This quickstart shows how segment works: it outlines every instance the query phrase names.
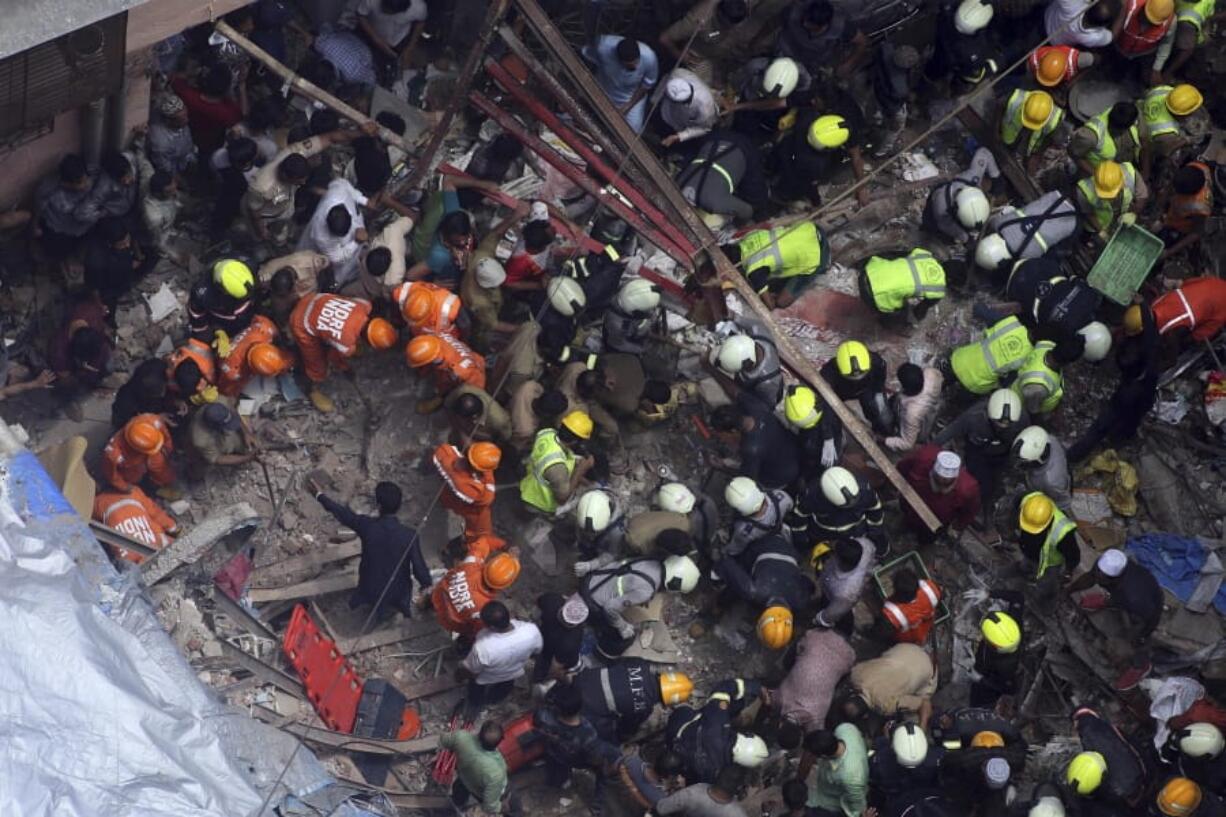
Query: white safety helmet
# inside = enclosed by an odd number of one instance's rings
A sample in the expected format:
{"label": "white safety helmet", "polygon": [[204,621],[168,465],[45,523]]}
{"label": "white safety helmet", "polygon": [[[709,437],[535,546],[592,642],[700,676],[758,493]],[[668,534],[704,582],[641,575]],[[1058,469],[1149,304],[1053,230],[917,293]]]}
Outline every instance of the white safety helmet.
{"label": "white safety helmet", "polygon": [[687,556],[672,555],[663,560],[664,582],[664,588],[673,592],[690,593],[697,585],[700,575],[699,569],[693,560]]}
{"label": "white safety helmet", "polygon": [[1062,801],[1058,797],[1049,795],[1040,798],[1033,804],[1028,812],[1027,817],[1066,817],[1066,811]]}
{"label": "white safety helmet", "polygon": [[892,748],[898,762],[902,767],[910,769],[915,768],[922,764],[928,755],[929,743],[926,735],[916,724],[907,722],[899,726],[894,730],[891,741]]}
{"label": "white safety helmet", "polygon": [[1097,362],[1106,358],[1112,346],[1112,336],[1108,327],[1100,321],[1094,321],[1087,324],[1077,331],[1085,338],[1084,348],[1082,358],[1091,362]]}
{"label": "white safety helmet", "polygon": [[617,295],[617,306],[623,311],[629,313],[646,313],[656,309],[660,302],[659,288],[646,279],[637,278],[623,285]]}
{"label": "white safety helmet", "polygon": [[995,422],[1005,422],[1010,423],[1020,419],[1022,412],[1022,402],[1020,396],[1010,388],[1000,388],[992,392],[988,400],[987,409],[989,419]]}
{"label": "white safety helmet", "polygon": [[859,497],[860,489],[859,483],[855,476],[846,468],[839,466],[833,466],[824,472],[820,480],[820,486],[823,494],[827,500],[837,507],[844,507],[850,505]]}
{"label": "white safety helmet", "polygon": [[1176,732],[1179,748],[1183,754],[1193,758],[1215,758],[1221,754],[1226,745],[1222,733],[1218,727],[1213,724],[1205,722],[1196,722]]}
{"label": "white safety helmet", "polygon": [[583,494],[576,505],[575,512],[576,521],[581,532],[592,533],[600,533],[607,529],[611,521],[613,512],[613,504],[608,494],[604,490],[594,489]]}
{"label": "white safety helmet", "polygon": [[756,345],[753,339],[747,335],[737,334],[726,338],[718,350],[718,365],[726,374],[733,376],[741,372],[746,364],[756,362],[757,352]]}
{"label": "white safety helmet", "polygon": [[992,233],[980,240],[975,251],[975,261],[978,266],[990,271],[995,271],[1004,262],[1011,258],[1011,254],[1005,241],[998,233]]}
{"label": "white safety helmet", "polygon": [[963,0],[956,11],[955,18],[955,26],[959,33],[966,35],[972,35],[980,31],[988,25],[994,16],[994,10],[992,6],[983,3],[978,0]]}
{"label": "white safety helmet", "polygon": [[799,66],[792,58],[782,57],[774,60],[769,64],[763,76],[763,90],[767,95],[779,98],[785,98],[795,91],[799,81]]}
{"label": "white safety helmet", "polygon": [[1026,428],[1019,433],[1013,444],[1013,452],[1018,459],[1025,463],[1040,463],[1045,460],[1050,450],[1050,438],[1048,432],[1040,426],[1033,425]]}
{"label": "white safety helmet", "polygon": [[547,286],[547,295],[550,305],[558,312],[567,317],[572,317],[582,310],[586,304],[586,296],[580,284],[571,277],[554,277]]}
{"label": "white safety helmet", "polygon": [[737,734],[732,750],[732,760],[736,765],[747,768],[755,768],[761,765],[769,756],[769,752],[766,742],[759,736],[747,733],[741,732]]}
{"label": "white safety helmet", "polygon": [[745,476],[737,476],[728,483],[725,489],[724,496],[727,504],[744,517],[755,514],[761,507],[766,498],[765,494],[753,479]]}
{"label": "white safety helmet", "polygon": [[662,510],[675,513],[688,514],[693,510],[696,504],[696,497],[688,487],[678,482],[671,482],[661,485],[656,494],[656,504]]}
{"label": "white safety helmet", "polygon": [[956,194],[955,199],[957,221],[967,230],[979,230],[990,216],[990,205],[987,197],[979,187],[965,187]]}

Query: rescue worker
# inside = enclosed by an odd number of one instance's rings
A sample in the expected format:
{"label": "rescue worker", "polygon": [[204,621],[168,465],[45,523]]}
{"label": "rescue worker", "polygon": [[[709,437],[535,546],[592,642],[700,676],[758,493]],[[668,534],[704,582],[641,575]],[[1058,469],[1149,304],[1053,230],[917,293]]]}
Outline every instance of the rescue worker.
{"label": "rescue worker", "polygon": [[437,335],[449,335],[457,338],[461,335],[457,322],[460,316],[462,305],[460,298],[449,289],[424,281],[404,281],[391,290],[391,298],[398,308],[408,327],[410,335],[416,336],[426,332]]}
{"label": "rescue worker", "polygon": [[1095,65],[1095,58],[1093,54],[1068,45],[1044,45],[1031,51],[1027,63],[1027,69],[1039,84],[1048,89],[1070,85],[1081,72]]}
{"label": "rescue worker", "polygon": [[[1179,287],[1158,297],[1149,307],[1159,336],[1175,330],[1188,329],[1193,340],[1202,342],[1213,340],[1226,323],[1226,281],[1215,277],[1186,278]],[[1129,323],[1138,325],[1144,305],[1133,305],[1125,314],[1126,332]]]}
{"label": "rescue worker", "polygon": [[169,393],[179,400],[192,406],[198,406],[218,400],[219,392],[216,386],[217,368],[213,348],[206,343],[190,336],[186,343],[173,351],[167,358],[167,380]]}
{"label": "rescue worker", "polygon": [[654,505],[662,512],[683,515],[688,524],[691,541],[701,552],[709,553],[720,527],[719,509],[715,500],[705,493],[697,495],[681,482],[669,482],[661,485],[654,494]]}
{"label": "rescue worker", "polygon": [[1062,366],[1069,362],[1067,348],[1048,340],[1038,340],[1018,371],[1011,388],[1021,398],[1025,410],[1032,416],[1048,415],[1058,407],[1064,395]]}
{"label": "rescue worker", "polygon": [[[980,340],[955,348],[950,355],[948,363],[950,371],[966,391],[973,395],[985,395],[1000,389],[1002,377],[1021,368],[1033,349],[1028,330],[1016,316],[1009,316],[997,321],[985,329]],[[943,442],[942,438],[938,435],[937,442]]]}
{"label": "rescue worker", "polygon": [[751,478],[765,487],[774,489],[787,487],[796,483],[800,472],[799,458],[795,446],[795,437],[777,417],[774,410],[751,396],[740,394],[736,403],[717,407],[710,413],[709,426],[720,441],[737,454],[716,462]]}
{"label": "rescue worker", "polygon": [[1017,531],[1019,549],[1027,562],[1036,564],[1035,580],[1049,586],[1060,586],[1064,577],[1072,574],[1080,564],[1080,552],[1076,537],[1077,523],[1059,510],[1050,498],[1039,492],[1031,492],[1023,496],[1016,505]]}
{"label": "rescue worker", "polygon": [[496,493],[494,473],[501,462],[501,449],[491,442],[472,442],[464,452],[454,445],[444,443],[435,449],[432,462],[444,481],[440,501],[444,508],[461,517],[463,524],[463,534],[466,541],[493,534],[492,507]]}
{"label": "rescue worker", "polygon": [[237,397],[254,376],[277,377],[288,371],[292,364],[292,357],[274,344],[279,334],[276,324],[264,315],[255,315],[247,328],[232,339],[230,355],[221,360],[217,376],[217,388],[221,395],[228,397]]}
{"label": "rescue worker", "polygon": [[1112,30],[1112,41],[1121,55],[1128,59],[1137,59],[1155,53],[1175,24],[1175,0],[1123,0]]}
{"label": "rescue worker", "polygon": [[949,268],[950,286],[956,286],[965,281],[965,268],[961,261],[940,262],[928,249],[916,248],[906,255],[892,260],[873,255],[867,262],[858,279],[860,298],[883,315],[891,315],[906,310],[909,317],[915,321],[921,320],[932,306],[946,296],[947,264]]}
{"label": "rescue worker", "polygon": [[[621,504],[611,492],[594,488],[584,493],[575,506],[574,516],[577,529],[576,544],[580,555],[587,559],[597,558],[599,554],[621,553],[626,536],[627,524]],[[613,561],[612,555],[607,555],[607,561]]]}
{"label": "rescue worker", "polygon": [[1051,781],[1044,781],[1037,784],[1030,799],[1028,809],[1024,812],[1027,817],[1065,817],[1069,814],[1074,813],[1075,795],[1069,794],[1068,790]]}
{"label": "rescue worker", "polygon": [[1137,751],[1112,723],[1090,708],[1080,707],[1072,713],[1073,726],[1080,740],[1082,751],[1071,760],[1065,770],[1065,783],[1080,796],[1089,800],[1086,804],[1099,813],[1105,813],[1128,814],[1139,804],[1148,783],[1146,765]]}
{"label": "rescue worker", "polygon": [[1151,178],[1155,160],[1162,159],[1170,156],[1187,141],[1180,124],[1182,119],[1197,111],[1203,104],[1203,97],[1197,87],[1184,83],[1177,85],[1159,85],[1149,89],[1137,103],[1142,125],[1141,175],[1145,178]]}
{"label": "rescue worker", "polygon": [[519,484],[520,498],[529,508],[552,516],[560,505],[568,501],[595,465],[595,460],[591,455],[580,456],[580,445],[591,439],[593,424],[589,415],[579,411],[572,411],[562,418],[557,428],[543,428],[537,432],[525,464],[527,472]]}
{"label": "rescue worker", "polygon": [[[1204,789],[1221,795],[1226,788],[1226,759],[1223,755],[1226,743],[1219,727],[1209,722],[1197,721],[1172,731],[1160,753],[1161,759],[1178,770],[1179,774],[1196,782]],[[1185,717],[1191,713],[1185,712]]]}
{"label": "rescue worker", "polygon": [[800,477],[805,480],[817,479],[825,469],[834,466],[841,461],[845,445],[842,422],[834,411],[825,411],[819,397],[810,387],[802,385],[788,385],[784,402],[785,417],[797,436],[799,443]]}
{"label": "rescue worker", "polygon": [[884,803],[905,792],[923,789],[936,789],[938,782],[938,770],[946,749],[939,745],[932,745],[927,734],[915,723],[908,721],[895,727],[891,735],[881,735],[874,739],[870,753],[869,763],[870,803]]}
{"label": "rescue worker", "polygon": [[721,249],[732,263],[739,268],[766,305],[772,309],[788,307],[830,267],[831,251],[826,237],[814,222],[802,221],[785,227],[752,230],[744,234],[735,242],[723,245]]}
{"label": "rescue worker", "polygon": [[1186,777],[1177,776],[1167,779],[1155,796],[1155,804],[1159,813],[1168,817],[1219,817],[1226,813],[1226,808],[1221,797],[1211,792],[1206,791],[1196,782]]}
{"label": "rescue worker", "polygon": [[980,147],[975,152],[967,169],[948,181],[934,186],[928,194],[922,216],[922,225],[924,229],[957,243],[967,242],[981,230],[989,218],[991,210],[990,202],[980,186],[985,178],[996,179],[1000,177],[1000,170],[991,151],[985,147]]}
{"label": "rescue worker", "polygon": [[754,542],[766,536],[783,532],[787,529],[785,521],[794,504],[791,496],[782,489],[765,490],[750,477],[738,476],[731,479],[725,488],[724,499],[736,514],[731,523],[727,541],[723,548],[724,555],[738,557]]}
{"label": "rescue worker", "polygon": [[632,658],[621,658],[604,667],[594,667],[581,670],[570,681],[581,693],[583,700],[583,714],[593,725],[602,739],[617,744],[628,742],[651,716],[657,705],[670,707],[687,702],[693,690],[693,683],[686,674],[679,672],[655,672],[652,664],[644,659]]}
{"label": "rescue worker", "polygon": [[857,340],[846,340],[837,347],[835,357],[827,361],[820,369],[821,376],[843,401],[858,400],[863,414],[868,419],[874,430],[883,435],[891,434],[893,427],[892,412],[885,394],[887,368],[884,358],[868,349],[866,345]]}
{"label": "rescue worker", "polygon": [[[1102,301],[1102,295],[1081,278],[1067,276],[1058,261],[1045,257],[1014,261],[1005,286],[1005,298],[1011,303],[1004,311],[1013,311],[1032,333],[1044,327],[1055,329],[1056,337],[1068,338],[1091,322]],[[1109,331],[1106,336],[1109,342]]]}
{"label": "rescue worker", "polygon": [[1085,218],[1084,226],[1086,230],[1097,233],[1100,239],[1107,240],[1118,225],[1135,223],[1137,211],[1143,207],[1148,195],[1144,180],[1138,177],[1134,166],[1128,163],[1122,164],[1110,160],[1100,163],[1095,169],[1092,177],[1079,180],[1077,184],[1077,202]]}
{"label": "rescue worker", "polygon": [[778,533],[772,533],[758,538],[734,557],[725,553],[715,561],[714,571],[737,597],[758,609],[765,608],[758,621],[759,636],[765,638],[763,643],[771,649],[782,649],[790,642],[794,610],[803,614],[815,590],[814,582],[802,573],[796,551],[786,537]]}
{"label": "rescue worker", "polygon": [[481,610],[500,593],[513,585],[521,571],[520,561],[512,553],[500,552],[486,559],[470,556],[445,572],[429,591],[429,597],[439,625],[448,632],[458,634],[462,647],[467,647],[484,625],[480,617]]}
{"label": "rescue worker", "polygon": [[138,486],[147,475],[158,488],[158,496],[177,500],[179,492],[171,487],[176,480],[176,473],[169,459],[173,449],[169,427],[161,416],[153,414],[139,414],[127,422],[123,428],[112,436],[103,450],[100,466],[102,478],[117,491],[126,491]]}
{"label": "rescue worker", "polygon": [[1042,493],[1050,498],[1058,508],[1067,514],[1072,514],[1071,477],[1066,450],[1062,442],[1040,426],[1033,425],[1021,430],[1013,444],[1012,453],[1021,465],[1026,477],[1026,486],[1029,491]]}
{"label": "rescue worker", "polygon": [[214,264],[208,276],[198,281],[189,292],[188,309],[189,331],[192,337],[209,344],[216,343],[218,356],[228,357],[230,338],[245,329],[255,312],[254,299],[255,279],[250,267],[236,259],[221,259]]}
{"label": "rescue worker", "polygon": [[567,349],[573,344],[578,328],[578,323],[587,305],[586,294],[581,286],[575,279],[565,276],[557,276],[550,279],[546,287],[548,307],[539,313],[540,335],[537,339],[537,348],[547,361],[567,362]]}
{"label": "rescue worker", "polygon": [[951,78],[951,90],[957,95],[967,94],[997,74],[1006,63],[988,27],[994,16],[994,6],[975,0],[964,0],[960,3],[944,7],[937,21],[935,53],[924,71],[930,80],[939,80],[948,74]]}
{"label": "rescue worker", "polygon": [[761,152],[750,137],[732,131],[716,130],[704,137],[697,147],[694,157],[676,176],[676,184],[688,202],[706,213],[722,217],[729,217],[738,223],[750,222],[755,216],[755,212],[768,205],[768,194],[765,171]]}
{"label": "rescue worker", "polygon": [[811,74],[805,66],[789,57],[756,57],[747,61],[733,72],[730,83],[736,92],[736,102],[724,109],[726,113],[734,113],[733,126],[736,131],[758,140],[773,139],[781,129],[779,125],[789,110],[810,100],[813,82]]}
{"label": "rescue worker", "polygon": [[686,782],[713,782],[725,767],[732,765],[755,769],[765,761],[769,753],[766,743],[760,736],[735,730],[733,722],[746,707],[762,695],[762,687],[757,680],[734,678],[718,683],[700,710],[680,705],[669,716],[665,730],[665,744],[686,761]]}
{"label": "rescue worker", "polygon": [[1053,248],[1076,235],[1081,226],[1075,201],[1058,190],[1052,190],[1019,209],[1012,206],[1005,206],[990,218],[986,227],[988,234],[976,244],[975,264],[990,272],[1002,273],[1009,268],[1003,266],[1006,261],[1043,256]]}
{"label": "rescue worker", "polygon": [[981,503],[985,513],[994,506],[1011,449],[1018,434],[1030,424],[1030,417],[1023,407],[1021,398],[1010,389],[997,389],[987,399],[978,401],[966,410],[940,432],[933,442],[945,447],[955,440],[961,440],[963,445],[963,458],[966,468],[978,483]]}
{"label": "rescue worker", "polygon": [[[94,498],[92,518],[107,527],[156,550],[166,547],[179,532],[178,523],[137,486],[133,485],[125,491],[100,490]],[[146,556],[118,545],[108,545],[109,549],[114,557],[138,564],[144,561]]]}
{"label": "rescue worker", "polygon": [[456,386],[467,385],[483,389],[486,385],[486,360],[474,352],[463,342],[449,335],[422,334],[415,337],[405,347],[406,361],[411,369],[423,369],[431,375],[436,396],[418,401],[416,411],[420,414],[429,414],[441,406],[444,399]]}
{"label": "rescue worker", "polygon": [[1025,744],[1007,744],[1000,732],[982,731],[973,736],[967,745],[956,751],[950,751],[943,757],[940,769],[941,787],[966,810],[981,809],[984,814],[1006,814],[1009,797],[1008,791],[1011,781],[1021,778],[1025,763],[1027,748]]}
{"label": "rescue worker", "polygon": [[823,541],[862,536],[868,537],[876,545],[878,558],[883,559],[889,552],[888,538],[884,525],[884,512],[879,496],[866,479],[840,466],[835,466],[826,470],[818,481],[807,486],[788,521],[797,547],[806,548]]}
{"label": "rescue worker", "polygon": [[1110,108],[1087,120],[1071,135],[1068,152],[1076,162],[1079,170],[1089,177],[1099,165],[1107,160],[1137,165],[1140,160],[1141,142],[1137,123],[1139,114],[1136,105],[1129,102],[1118,102]]}
{"label": "rescue worker", "polygon": [[781,399],[783,388],[783,378],[778,350],[768,330],[760,322],[746,318],[739,318],[737,324],[742,331],[726,338],[718,348],[715,358],[720,370],[729,377],[742,389],[758,398],[765,404],[773,409]]}
{"label": "rescue worker", "polygon": [[645,279],[637,278],[623,285],[605,313],[603,323],[603,337],[606,350],[618,353],[641,355],[647,347],[652,329],[657,321],[660,298],[660,287]]}
{"label": "rescue worker", "polygon": [[[1176,32],[1172,42],[1168,39],[1162,46],[1154,64],[1154,70],[1163,72],[1167,76],[1179,75],[1182,68],[1200,45],[1207,41],[1206,25],[1213,21],[1222,19],[1222,14],[1214,15],[1217,5],[1216,0],[1178,0],[1176,7]],[[1175,54],[1168,64],[1164,59],[1162,51],[1172,46]]]}
{"label": "rescue worker", "polygon": [[1016,694],[1019,690],[1023,657],[1021,647],[1023,634],[1016,618],[1006,612],[995,610],[986,615],[980,623],[982,638],[976,646],[974,657],[974,673],[970,693],[970,706],[975,707],[994,707],[1001,696]]}
{"label": "rescue worker", "polygon": [[1192,160],[1176,171],[1172,183],[1174,194],[1169,201],[1159,236],[1163,239],[1167,246],[1159,260],[1165,260],[1198,244],[1214,211],[1213,172],[1207,163]]}
{"label": "rescue worker", "polygon": [[[789,133],[785,133],[772,152],[777,178],[772,188],[772,195],[783,200],[807,200],[818,205],[821,200],[819,185],[828,183],[845,165],[849,165],[856,183],[866,177],[863,150],[868,144],[868,126],[858,102],[850,95],[828,85],[812,107],[801,109]],[[868,187],[862,186],[855,192],[861,207],[868,204]]]}
{"label": "rescue worker", "polygon": [[927,639],[940,608],[942,592],[939,586],[929,578],[919,578],[910,568],[902,568],[891,573],[892,591],[882,604],[882,617],[891,640],[895,643],[911,643],[923,646],[927,643]]}
{"label": "rescue worker", "polygon": [[353,299],[325,293],[318,293],[301,298],[290,317],[290,328],[303,364],[303,373],[311,385],[308,395],[317,410],[327,413],[335,410],[335,402],[319,388],[327,375],[330,363],[347,370],[345,359],[356,355],[362,339],[376,350],[389,349],[397,342],[397,331],[386,319],[371,316],[371,303],[363,299]]}
{"label": "rescue worker", "polygon": [[1001,113],[999,123],[999,137],[1005,145],[1017,147],[1023,156],[1033,160],[1053,137],[1064,120],[1064,110],[1056,105],[1051,95],[1047,91],[1039,90],[1028,91],[1019,89],[1010,94]]}
{"label": "rescue worker", "polygon": [[698,566],[687,556],[672,555],[662,560],[649,558],[626,559],[591,571],[577,563],[575,573],[581,577],[579,592],[589,609],[589,618],[596,633],[598,651],[607,658],[619,657],[629,646],[637,633],[635,627],[623,617],[625,608],[648,603],[662,590],[687,594],[697,586],[699,575]]}

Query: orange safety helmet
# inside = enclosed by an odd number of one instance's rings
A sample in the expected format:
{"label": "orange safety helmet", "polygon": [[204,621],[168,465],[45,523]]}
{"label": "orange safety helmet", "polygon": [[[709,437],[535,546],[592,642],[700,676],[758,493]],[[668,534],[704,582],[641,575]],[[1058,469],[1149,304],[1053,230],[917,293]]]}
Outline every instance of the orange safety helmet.
{"label": "orange safety helmet", "polygon": [[288,361],[285,354],[277,347],[271,343],[264,342],[255,344],[247,352],[247,365],[258,374],[265,376],[278,376],[288,368]]}
{"label": "orange safety helmet", "polygon": [[408,294],[407,302],[404,307],[404,313],[407,319],[416,323],[424,321],[429,315],[433,301],[431,294],[422,287],[414,287]]}
{"label": "orange safety helmet", "polygon": [[492,590],[503,590],[509,587],[516,581],[521,569],[520,561],[513,555],[509,553],[499,553],[486,561],[482,574],[484,583]]}
{"label": "orange safety helmet", "polygon": [[164,443],[164,434],[157,424],[155,415],[144,414],[134,417],[126,425],[124,429],[124,440],[135,450],[146,455],[153,455],[160,451]]}
{"label": "orange safety helmet", "polygon": [[369,320],[365,329],[366,340],[372,348],[379,350],[387,350],[396,344],[398,337],[398,332],[392,324],[385,319],[376,317]]}
{"label": "orange safety helmet", "polygon": [[978,748],[999,748],[1005,746],[1005,741],[999,732],[985,730],[977,733],[972,737],[971,746]]}
{"label": "orange safety helmet", "polygon": [[1045,87],[1053,87],[1059,85],[1066,73],[1068,64],[1068,53],[1062,50],[1053,50],[1044,54],[1040,61],[1036,75],[1038,82]]}
{"label": "orange safety helmet", "polygon": [[410,367],[417,368],[433,363],[438,360],[442,352],[442,342],[438,337],[428,334],[423,334],[413,338],[406,347],[405,353],[407,362]]}
{"label": "orange safety helmet", "polygon": [[480,471],[493,471],[497,469],[501,459],[501,450],[496,444],[489,442],[474,442],[467,450],[467,459],[471,466]]}
{"label": "orange safety helmet", "polygon": [[1183,777],[1173,777],[1165,784],[1156,797],[1156,804],[1161,813],[1170,817],[1188,817],[1196,811],[1201,803],[1203,795],[1200,786],[1190,779]]}

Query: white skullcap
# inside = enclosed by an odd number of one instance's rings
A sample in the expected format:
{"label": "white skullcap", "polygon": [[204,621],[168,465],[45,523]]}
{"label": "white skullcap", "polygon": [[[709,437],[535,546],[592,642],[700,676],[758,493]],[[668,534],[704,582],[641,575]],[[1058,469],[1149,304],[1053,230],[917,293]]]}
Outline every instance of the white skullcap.
{"label": "white skullcap", "polygon": [[492,257],[483,257],[478,261],[475,272],[475,277],[479,286],[485,289],[492,289],[500,286],[506,280],[506,273],[502,264],[496,259]]}
{"label": "white skullcap", "polygon": [[531,204],[531,210],[529,216],[528,221],[532,222],[537,221],[549,221],[549,212],[545,203],[540,201],[536,201]]}
{"label": "white skullcap", "polygon": [[961,459],[956,453],[949,451],[940,451],[937,456],[933,468],[934,475],[943,479],[955,479],[959,476],[961,468]]}
{"label": "white skullcap", "polygon": [[1113,548],[1106,551],[1101,555],[1097,561],[1097,567],[1100,572],[1109,577],[1119,577],[1125,569],[1127,562],[1127,557],[1122,551]]}
{"label": "white skullcap", "polygon": [[589,609],[587,604],[579,594],[572,594],[564,603],[560,611],[562,622],[570,626],[578,626],[582,624],[587,620],[589,613]]}
{"label": "white skullcap", "polygon": [[694,91],[692,86],[688,81],[678,78],[671,78],[666,84],[666,94],[671,101],[678,103],[684,103],[688,102],[692,99]]}
{"label": "white skullcap", "polygon": [[1009,782],[1011,775],[1011,768],[1009,762],[1003,757],[993,757],[986,761],[983,767],[985,781],[990,789],[997,790],[1004,788]]}

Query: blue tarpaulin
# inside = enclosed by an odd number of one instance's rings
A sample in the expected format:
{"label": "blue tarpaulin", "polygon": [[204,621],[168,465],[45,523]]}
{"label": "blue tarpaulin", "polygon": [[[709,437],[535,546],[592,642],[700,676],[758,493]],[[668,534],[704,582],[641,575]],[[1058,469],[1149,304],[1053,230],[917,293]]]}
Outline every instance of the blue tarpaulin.
{"label": "blue tarpaulin", "polygon": [[[1166,533],[1150,533],[1129,540],[1125,546],[1126,552],[1152,572],[1162,587],[1170,591],[1185,603],[1190,599],[1199,581],[1201,569],[1206,559],[1206,551],[1199,540]],[[1214,605],[1219,612],[1226,614],[1226,583],[1214,597]]]}

